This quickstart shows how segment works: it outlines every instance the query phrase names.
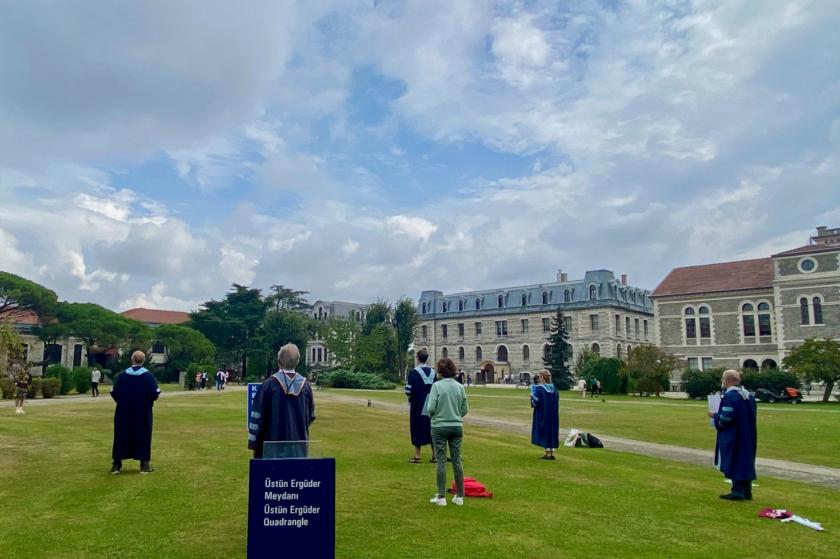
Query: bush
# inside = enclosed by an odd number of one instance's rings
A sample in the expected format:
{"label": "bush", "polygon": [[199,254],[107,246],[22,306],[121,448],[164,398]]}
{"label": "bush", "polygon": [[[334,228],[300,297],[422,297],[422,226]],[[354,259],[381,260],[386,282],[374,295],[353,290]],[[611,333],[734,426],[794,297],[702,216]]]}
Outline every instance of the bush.
{"label": "bush", "polygon": [[43,378],[41,381],[41,390],[43,398],[47,399],[52,398],[59,394],[61,384],[61,380],[57,378]]}
{"label": "bush", "polygon": [[790,372],[778,369],[763,369],[760,371],[753,369],[745,369],[742,374],[742,385],[749,390],[754,392],[756,389],[763,388],[778,393],[782,392],[784,388],[789,387],[798,389],[802,386],[798,377]]}
{"label": "bush", "polygon": [[52,378],[59,379],[59,392],[62,396],[67,394],[73,389],[72,371],[66,367],[58,364],[55,364],[48,367],[45,372],[45,376],[48,378]]}
{"label": "bush", "polygon": [[584,377],[587,382],[587,386],[590,387],[593,378],[600,381],[602,391],[609,394],[627,393],[627,384],[626,377],[621,374],[623,363],[620,359],[612,358],[599,358],[589,362],[585,368]]}
{"label": "bush", "polygon": [[85,394],[91,390],[91,369],[84,367],[77,367],[72,372],[72,378],[75,389],[80,394]]}
{"label": "bush", "polygon": [[42,379],[38,378],[33,378],[28,388],[27,395],[27,399],[33,399],[37,397],[37,395],[41,388]]}
{"label": "bush", "polygon": [[346,370],[335,370],[330,372],[320,373],[318,380],[318,384],[322,386],[337,388],[388,390],[393,389],[396,385],[395,383],[388,381],[376,374],[368,373],[359,373]]}
{"label": "bush", "polygon": [[690,398],[703,398],[719,390],[721,385],[721,376],[724,369],[712,369],[707,371],[687,370],[683,373],[682,378],[684,389]]}
{"label": "bush", "polygon": [[0,391],[2,391],[2,399],[14,399],[15,391],[14,381],[9,378],[0,379]]}

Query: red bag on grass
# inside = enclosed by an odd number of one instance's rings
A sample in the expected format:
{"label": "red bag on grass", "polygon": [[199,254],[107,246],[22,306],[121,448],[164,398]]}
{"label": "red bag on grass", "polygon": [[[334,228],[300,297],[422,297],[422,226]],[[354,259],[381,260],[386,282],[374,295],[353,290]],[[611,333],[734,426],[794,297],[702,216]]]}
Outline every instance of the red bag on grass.
{"label": "red bag on grass", "polygon": [[[483,497],[492,498],[493,494],[487,490],[483,484],[474,478],[470,477],[464,477],[464,491],[466,497]],[[453,480],[449,489],[449,493],[456,494],[456,488],[455,481]]]}

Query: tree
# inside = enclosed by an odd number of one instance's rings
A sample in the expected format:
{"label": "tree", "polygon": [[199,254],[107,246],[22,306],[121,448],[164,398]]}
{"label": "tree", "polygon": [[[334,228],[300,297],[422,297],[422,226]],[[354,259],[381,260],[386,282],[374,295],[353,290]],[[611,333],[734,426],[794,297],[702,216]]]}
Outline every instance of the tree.
{"label": "tree", "polygon": [[[82,340],[85,345],[88,367],[94,364],[94,355],[111,347],[116,347],[130,352],[136,349],[147,351],[151,341],[151,332],[148,326],[140,322],[126,318],[114,312],[92,303],[64,303],[59,303],[57,315],[58,323],[45,330],[50,337],[74,336]],[[46,335],[42,332],[41,337]]]}
{"label": "tree", "polygon": [[307,369],[307,362],[305,349],[312,330],[312,321],[306,314],[285,308],[278,310],[270,310],[266,315],[262,329],[262,344],[266,353],[267,371],[272,371],[276,364],[277,353],[282,346],[288,343],[293,343],[301,349],[301,360],[298,369],[301,373]]}
{"label": "tree", "polygon": [[567,390],[571,388],[572,384],[571,373],[567,364],[568,359],[571,355],[571,347],[568,341],[569,335],[566,330],[564,316],[561,309],[558,307],[556,316],[552,320],[549,341],[546,353],[543,359],[544,366],[548,369],[552,376],[552,383],[560,390]]}
{"label": "tree", "polygon": [[678,360],[669,353],[658,347],[648,344],[644,344],[634,347],[629,353],[625,369],[627,377],[634,381],[635,391],[640,393],[645,392],[653,392],[658,397],[663,390],[667,388],[672,373],[678,366]]}
{"label": "tree", "polygon": [[355,354],[355,345],[361,333],[361,328],[358,322],[352,319],[346,318],[333,318],[321,322],[319,329],[320,338],[324,341],[326,346],[329,350],[332,357],[338,366],[343,366],[348,367],[353,365]]}
{"label": "tree", "polygon": [[354,369],[360,372],[379,374],[388,380],[397,381],[399,377],[396,368],[397,364],[396,355],[396,337],[391,326],[385,323],[374,326],[369,334],[360,336],[356,345],[354,359]]}
{"label": "tree", "polygon": [[397,352],[397,360],[398,372],[403,373],[406,368],[406,359],[408,348],[412,341],[414,336],[414,332],[418,321],[416,308],[412,300],[404,297],[398,301],[394,311],[394,324],[396,332]]}
{"label": "tree", "polygon": [[274,285],[270,287],[272,293],[264,299],[269,309],[276,311],[285,310],[302,310],[310,307],[304,296],[309,293],[306,291],[300,291],[287,288],[281,285]]}
{"label": "tree", "polygon": [[378,301],[368,306],[364,323],[362,327],[362,334],[366,336],[370,334],[377,325],[384,324],[390,324],[391,307],[387,301],[379,300]]}
{"label": "tree", "polygon": [[10,327],[4,324],[0,323],[0,380],[10,377],[15,377],[23,371],[27,370],[27,365],[24,359],[23,342],[18,333]]}
{"label": "tree", "polygon": [[829,338],[822,340],[814,338],[808,338],[799,346],[793,349],[783,361],[783,366],[807,381],[821,381],[825,383],[825,389],[822,402],[828,402],[835,383],[840,379],[840,342]]}
{"label": "tree", "polygon": [[30,312],[34,312],[43,320],[54,316],[58,305],[58,301],[56,293],[36,283],[16,275],[5,272],[0,272],[0,315],[6,319],[14,319],[24,316]]}
{"label": "tree", "polygon": [[181,325],[171,324],[167,324],[157,327],[154,331],[154,338],[165,346],[166,354],[166,362],[164,366],[167,371],[183,370],[191,363],[198,363],[211,362],[215,356],[216,348],[210,340],[196,329]]}

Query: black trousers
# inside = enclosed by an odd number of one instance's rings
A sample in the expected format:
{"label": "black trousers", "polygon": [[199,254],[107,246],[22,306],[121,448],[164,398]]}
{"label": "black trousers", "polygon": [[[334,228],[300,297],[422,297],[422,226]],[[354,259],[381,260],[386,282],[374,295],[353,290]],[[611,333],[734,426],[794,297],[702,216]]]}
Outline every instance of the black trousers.
{"label": "black trousers", "polygon": [[732,480],[732,493],[746,498],[752,498],[752,482],[749,480]]}
{"label": "black trousers", "polygon": [[99,395],[98,382],[92,382],[92,394],[93,396],[97,396]]}

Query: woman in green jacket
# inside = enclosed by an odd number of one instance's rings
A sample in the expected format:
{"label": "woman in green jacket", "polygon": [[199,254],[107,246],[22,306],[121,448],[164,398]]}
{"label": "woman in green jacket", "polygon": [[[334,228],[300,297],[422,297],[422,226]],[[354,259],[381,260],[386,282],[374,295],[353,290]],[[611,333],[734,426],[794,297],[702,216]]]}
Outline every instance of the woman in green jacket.
{"label": "woman in green jacket", "polygon": [[456,381],[457,368],[451,359],[443,358],[437,362],[437,372],[443,378],[433,384],[427,402],[427,412],[431,419],[432,438],[437,464],[437,494],[429,501],[433,504],[444,507],[447,503],[444,496],[446,489],[446,448],[448,443],[456,485],[456,493],[452,500],[455,505],[463,505],[464,489],[464,479],[460,451],[463,435],[463,418],[468,412],[468,408],[464,386]]}

